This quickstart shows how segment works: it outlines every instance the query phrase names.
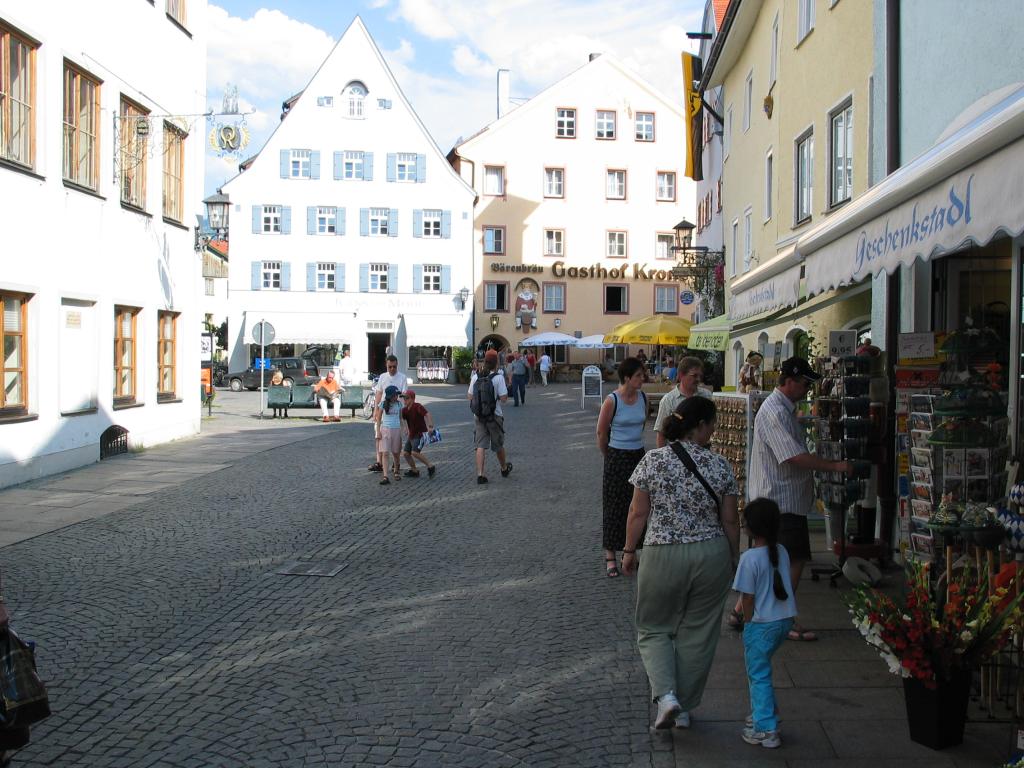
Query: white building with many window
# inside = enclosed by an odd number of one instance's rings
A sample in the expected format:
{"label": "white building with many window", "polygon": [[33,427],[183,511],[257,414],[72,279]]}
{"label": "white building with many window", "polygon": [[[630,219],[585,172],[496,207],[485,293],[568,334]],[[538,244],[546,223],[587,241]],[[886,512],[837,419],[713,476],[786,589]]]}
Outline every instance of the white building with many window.
{"label": "white building with many window", "polygon": [[99,460],[103,441],[113,450],[149,445],[198,432],[200,417],[197,291],[201,262],[194,250],[193,227],[202,196],[206,62],[205,0],[109,0],[101,14],[89,3],[7,0],[0,7],[0,214],[4,245],[0,253],[0,335],[3,339],[3,386],[0,390],[0,487]]}
{"label": "white building with many window", "polygon": [[445,357],[453,347],[468,345],[472,302],[472,209],[474,193],[451,168],[399,88],[382,55],[358,16],[298,97],[288,100],[282,121],[254,160],[245,162],[243,172],[222,187],[232,202],[229,341],[231,371],[245,369],[260,352],[252,342],[252,325],[265,320],[275,328],[275,346],[265,354],[297,354],[312,346],[329,347],[331,359],[346,346],[362,372],[383,372],[387,350],[393,350],[403,368],[414,369],[420,360]]}
{"label": "white building with many window", "polygon": [[[449,152],[449,160],[480,196],[474,210],[477,275],[476,345],[515,349],[527,336],[548,330],[580,335],[603,334],[626,319],[658,313],[691,317],[694,307],[692,292],[684,304],[682,285],[669,274],[675,263],[673,227],[684,218],[694,218],[694,183],[682,175],[685,166],[684,115],[677,101],[663,95],[611,55],[592,55],[590,61],[520,106],[511,108],[507,70],[498,72],[499,118]],[[573,351],[563,345],[550,349],[556,362],[572,362]],[[594,353],[581,351],[581,359],[591,360]]]}

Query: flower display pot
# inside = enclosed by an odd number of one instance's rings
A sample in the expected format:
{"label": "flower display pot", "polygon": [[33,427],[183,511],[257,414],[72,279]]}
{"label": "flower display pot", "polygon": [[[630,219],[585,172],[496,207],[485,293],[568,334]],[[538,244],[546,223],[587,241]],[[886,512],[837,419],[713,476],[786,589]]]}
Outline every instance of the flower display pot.
{"label": "flower display pot", "polygon": [[910,740],[936,750],[962,744],[971,679],[971,670],[957,671],[949,681],[939,680],[935,689],[927,688],[922,681],[912,678],[904,678],[903,682]]}

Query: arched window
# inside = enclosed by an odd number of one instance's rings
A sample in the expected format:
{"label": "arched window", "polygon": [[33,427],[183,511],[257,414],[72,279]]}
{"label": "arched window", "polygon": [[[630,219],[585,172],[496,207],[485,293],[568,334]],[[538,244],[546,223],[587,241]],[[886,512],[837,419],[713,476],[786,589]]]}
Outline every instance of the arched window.
{"label": "arched window", "polygon": [[767,332],[761,332],[758,337],[757,342],[757,351],[761,354],[763,359],[768,359],[768,353],[769,337]]}
{"label": "arched window", "polygon": [[736,340],[733,345],[734,365],[734,386],[738,387],[739,377],[739,373],[745,361],[745,355],[742,343],[743,342]]}
{"label": "arched window", "polygon": [[347,117],[354,118],[360,119],[364,117],[365,101],[368,91],[365,85],[359,81],[350,81],[342,91],[342,104],[344,109],[347,104]]}
{"label": "arched window", "polygon": [[787,357],[794,356],[801,357],[805,359],[809,359],[810,349],[810,338],[805,329],[799,326],[795,326],[786,334],[786,353]]}

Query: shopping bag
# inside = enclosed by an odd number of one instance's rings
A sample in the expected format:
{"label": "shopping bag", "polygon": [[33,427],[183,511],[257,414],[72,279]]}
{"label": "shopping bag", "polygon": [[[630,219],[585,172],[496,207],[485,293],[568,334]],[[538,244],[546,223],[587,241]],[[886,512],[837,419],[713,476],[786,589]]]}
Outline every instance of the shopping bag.
{"label": "shopping bag", "polygon": [[442,441],[441,431],[436,428],[428,433],[429,444],[438,443]]}
{"label": "shopping bag", "polygon": [[23,727],[44,719],[50,715],[46,688],[38,676],[32,647],[23,641],[9,626],[0,630],[0,728]]}

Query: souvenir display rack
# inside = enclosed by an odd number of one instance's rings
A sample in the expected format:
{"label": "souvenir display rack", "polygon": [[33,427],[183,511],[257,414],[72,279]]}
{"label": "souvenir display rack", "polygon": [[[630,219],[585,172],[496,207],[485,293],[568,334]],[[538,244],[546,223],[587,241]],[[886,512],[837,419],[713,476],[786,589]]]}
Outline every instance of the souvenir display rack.
{"label": "souvenir display rack", "polygon": [[745,503],[750,466],[750,457],[748,449],[753,439],[753,423],[757,410],[771,391],[758,391],[747,394],[735,393],[715,392],[712,397],[717,409],[717,423],[715,432],[712,438],[712,449],[723,456],[730,462],[739,486],[739,507],[741,511]]}

